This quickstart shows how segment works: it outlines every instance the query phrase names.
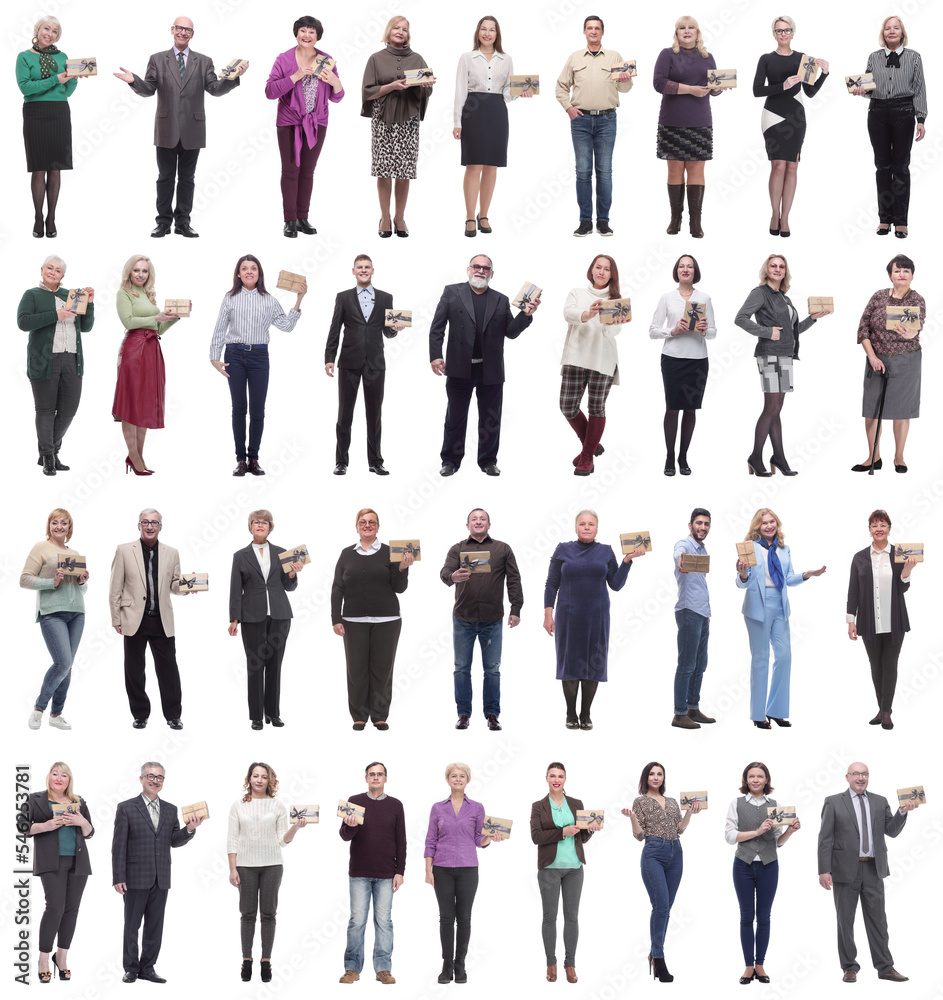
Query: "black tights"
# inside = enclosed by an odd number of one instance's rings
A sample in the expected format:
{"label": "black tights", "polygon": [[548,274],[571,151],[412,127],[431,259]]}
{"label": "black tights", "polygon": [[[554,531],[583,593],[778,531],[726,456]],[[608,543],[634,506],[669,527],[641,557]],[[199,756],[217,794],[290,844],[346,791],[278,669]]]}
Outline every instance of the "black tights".
{"label": "black tights", "polygon": [[[666,447],[666,467],[673,468],[675,463],[675,443],[677,435],[679,410],[669,410],[665,412],[664,423],[664,432]],[[678,456],[679,464],[687,465],[687,451],[692,438],[696,421],[696,409],[684,409],[681,424],[681,436]]]}
{"label": "black tights", "polygon": [[38,223],[42,223],[44,199],[47,207],[46,223],[50,228],[54,226],[56,209],[59,194],[61,179],[59,170],[51,170],[47,171],[33,171],[31,177],[31,189],[35,218]]}
{"label": "black tights", "polygon": [[[567,720],[574,720],[578,718],[582,721],[590,721],[590,709],[598,687],[598,681],[582,680],[571,680],[562,682],[567,709]],[[582,685],[582,696],[580,713],[577,717],[576,703],[577,695]]]}
{"label": "black tights", "polygon": [[777,459],[784,459],[781,421],[780,416],[786,393],[764,393],[764,407],[757,421],[755,431],[754,447],[750,458],[754,466],[763,468],[763,448],[768,437],[773,450],[773,457]]}

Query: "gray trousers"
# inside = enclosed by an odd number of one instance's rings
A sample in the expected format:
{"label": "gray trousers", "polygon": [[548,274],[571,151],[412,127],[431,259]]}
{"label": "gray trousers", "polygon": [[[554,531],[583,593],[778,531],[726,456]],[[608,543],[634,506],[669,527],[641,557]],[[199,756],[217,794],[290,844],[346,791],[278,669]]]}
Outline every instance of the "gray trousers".
{"label": "gray trousers", "polygon": [[842,969],[858,972],[860,967],[856,960],[857,950],[854,939],[854,926],[859,896],[873,965],[880,975],[893,968],[893,960],[889,950],[888,933],[885,911],[885,897],[883,881],[877,874],[874,861],[859,861],[856,879],[852,882],[833,882],[833,892],[837,915],[838,933],[838,949]]}
{"label": "gray trousers", "polygon": [[244,958],[251,958],[257,912],[261,911],[261,930],[262,960],[270,960],[275,934],[278,894],[283,872],[283,865],[250,867],[237,865],[237,871],[240,877],[239,898],[241,917],[241,933],[242,953]]}
{"label": "gray trousers", "polygon": [[538,882],[543,908],[542,935],[548,966],[557,964],[555,948],[557,917],[561,892],[563,897],[565,965],[575,966],[575,955],[579,935],[578,914],[583,881],[583,867],[575,868],[543,868],[538,871]]}
{"label": "gray trousers", "polygon": [[77,371],[77,354],[64,352],[51,354],[51,369],[50,378],[32,382],[31,386],[34,399],[36,430],[40,456],[52,456],[59,453],[63,438],[77,411],[81,397],[82,380]]}

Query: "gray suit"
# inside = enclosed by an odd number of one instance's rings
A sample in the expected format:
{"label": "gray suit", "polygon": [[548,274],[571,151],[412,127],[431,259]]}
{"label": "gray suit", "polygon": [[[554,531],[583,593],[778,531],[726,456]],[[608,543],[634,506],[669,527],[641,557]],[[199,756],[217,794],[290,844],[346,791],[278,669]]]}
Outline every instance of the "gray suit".
{"label": "gray suit", "polygon": [[831,873],[838,925],[838,948],[842,969],[858,972],[860,967],[856,960],[857,949],[854,940],[854,924],[858,902],[860,898],[873,965],[881,975],[893,969],[893,961],[889,949],[883,880],[889,873],[885,836],[896,837],[906,824],[906,814],[899,811],[892,814],[886,798],[875,793],[867,792],[870,821],[869,842],[873,849],[874,859],[860,860],[861,844],[857,795],[847,790],[841,794],[829,796],[825,799],[818,842],[818,872]]}

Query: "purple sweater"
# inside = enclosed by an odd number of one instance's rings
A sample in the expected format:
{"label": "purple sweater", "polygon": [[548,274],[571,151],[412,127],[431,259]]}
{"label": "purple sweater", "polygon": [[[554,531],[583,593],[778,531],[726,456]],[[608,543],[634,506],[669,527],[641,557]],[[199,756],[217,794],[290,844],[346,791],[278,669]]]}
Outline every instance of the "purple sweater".
{"label": "purple sweater", "polygon": [[483,806],[466,796],[456,817],[450,797],[432,806],[425,844],[424,857],[432,857],[434,865],[441,867],[478,867],[477,847],[481,845],[481,835],[485,814]]}
{"label": "purple sweater", "polygon": [[406,841],[404,811],[401,801],[388,795],[379,801],[366,793],[349,796],[349,801],[365,807],[364,824],[352,827],[342,823],[340,827],[340,838],[350,843],[350,856],[349,877],[392,879],[395,874],[405,875]]}
{"label": "purple sweater", "polygon": [[[316,146],[318,127],[326,126],[328,121],[328,101],[338,103],[344,96],[343,87],[336,95],[330,86],[321,82],[318,87],[314,111],[306,113],[302,81],[294,82],[289,78],[298,70],[295,47],[277,56],[265,88],[266,97],[278,101],[277,126],[295,126],[295,153],[296,165],[300,166],[300,156],[302,148],[302,135],[306,136],[310,150]],[[317,56],[330,56],[315,48]],[[339,77],[338,68],[335,63],[332,71]]]}
{"label": "purple sweater", "polygon": [[704,87],[707,83],[707,70],[717,68],[712,54],[704,59],[696,49],[681,49],[676,55],[670,47],[662,50],[656,61],[653,81],[654,89],[663,95],[658,122],[661,126],[702,127],[711,126],[712,120],[709,98],[702,98],[689,94],[678,94],[678,84]]}

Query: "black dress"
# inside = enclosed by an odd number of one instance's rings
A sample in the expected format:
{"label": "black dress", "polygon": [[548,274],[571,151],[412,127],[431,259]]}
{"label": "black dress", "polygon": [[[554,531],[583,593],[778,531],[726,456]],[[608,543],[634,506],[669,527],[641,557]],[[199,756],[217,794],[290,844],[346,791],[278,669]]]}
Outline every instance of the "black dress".
{"label": "black dress", "polygon": [[806,123],[804,107],[799,96],[799,88],[803,88],[807,97],[814,97],[829,74],[822,72],[814,84],[798,83],[787,90],[783,90],[783,84],[788,77],[798,74],[802,53],[794,52],[785,57],[774,51],[760,56],[753,85],[754,97],[766,97],[761,120],[768,159],[798,162],[805,135]]}

